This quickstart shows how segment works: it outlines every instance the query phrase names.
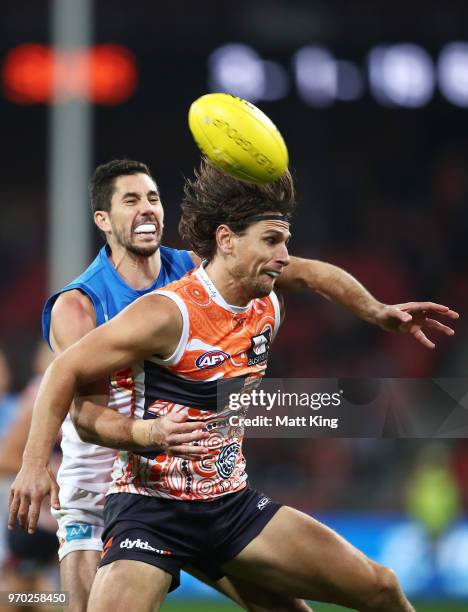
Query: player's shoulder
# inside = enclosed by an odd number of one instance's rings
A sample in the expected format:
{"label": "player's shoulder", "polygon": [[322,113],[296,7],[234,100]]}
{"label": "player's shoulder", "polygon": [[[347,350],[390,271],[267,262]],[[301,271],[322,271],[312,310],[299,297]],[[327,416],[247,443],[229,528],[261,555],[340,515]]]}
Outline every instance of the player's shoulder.
{"label": "player's shoulder", "polygon": [[83,293],[77,289],[73,289],[59,295],[52,308],[50,318],[50,330],[48,339],[50,344],[54,351],[59,352],[64,350],[96,327],[96,315],[94,307],[90,299]]}
{"label": "player's shoulder", "polygon": [[[94,259],[85,270],[74,279],[70,284],[71,285],[77,284],[81,282],[88,282],[97,276],[101,275],[105,272],[108,267],[108,256],[107,245],[104,245],[99,251]],[[66,289],[67,285],[64,289]]]}
{"label": "player's shoulder", "polygon": [[115,318],[119,325],[130,329],[134,325],[139,326],[143,321],[148,334],[150,335],[157,331],[159,334],[162,330],[169,332],[174,329],[179,329],[181,321],[181,315],[180,300],[171,293],[165,295],[157,290],[155,290],[140,297],[132,303]]}
{"label": "player's shoulder", "polygon": [[185,271],[192,269],[195,265],[194,260],[190,252],[161,245],[160,250],[161,258],[162,262],[167,264],[172,267],[176,266],[180,266]]}
{"label": "player's shoulder", "polygon": [[71,290],[60,293],[55,301],[51,311],[52,321],[56,318],[70,318],[75,321],[78,319],[90,319],[94,321],[94,325],[96,319],[94,306],[88,295],[79,289],[71,289]]}

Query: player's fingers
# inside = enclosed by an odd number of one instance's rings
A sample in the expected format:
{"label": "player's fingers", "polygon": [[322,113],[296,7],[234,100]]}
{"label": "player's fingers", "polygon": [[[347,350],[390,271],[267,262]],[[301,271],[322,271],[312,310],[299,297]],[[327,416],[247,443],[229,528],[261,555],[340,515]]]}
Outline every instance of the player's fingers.
{"label": "player's fingers", "polygon": [[447,312],[443,313],[444,315],[454,320],[458,319],[460,315],[459,314],[459,313],[451,309],[450,308]]}
{"label": "player's fingers", "polygon": [[398,305],[404,310],[411,312],[420,312],[426,310],[430,310],[440,312],[445,312],[449,310],[448,307],[430,302],[410,302]]}
{"label": "player's fingers", "polygon": [[59,492],[59,486],[55,482],[52,487],[50,495],[51,499],[51,505],[54,509],[59,510],[61,506],[60,507]]}
{"label": "player's fingers", "polygon": [[205,428],[206,424],[200,421],[189,421],[175,425],[172,432],[177,433],[187,433],[194,432],[198,430],[202,430]]}
{"label": "player's fingers", "polygon": [[29,519],[27,523],[27,529],[29,534],[33,534],[35,532],[40,514],[41,504],[42,499],[40,497],[36,497],[31,500],[31,505],[29,511]]}
{"label": "player's fingers", "polygon": [[171,421],[175,423],[182,423],[188,420],[189,416],[185,413],[180,412],[176,413],[170,413],[161,418],[166,418]]}
{"label": "player's fingers", "polygon": [[413,335],[416,340],[417,340],[427,348],[431,349],[435,349],[435,344],[427,338],[427,337],[421,329],[418,329]]}
{"label": "player's fingers", "polygon": [[28,515],[30,503],[30,499],[29,496],[23,495],[20,499],[19,509],[17,515],[18,519],[18,523],[23,529],[27,530],[28,520]]}
{"label": "player's fingers", "polygon": [[209,437],[209,432],[198,431],[181,434],[173,434],[168,438],[168,442],[171,446],[203,440]]}
{"label": "player's fingers", "polygon": [[12,489],[10,492],[9,510],[8,523],[8,529],[11,530],[15,528],[17,520],[18,512],[20,504],[20,500],[19,496],[15,495],[14,491]]}
{"label": "player's fingers", "polygon": [[171,447],[168,454],[182,458],[190,460],[196,460],[201,458],[206,455],[206,449],[202,447],[191,444],[182,444]]}
{"label": "player's fingers", "polygon": [[451,327],[447,326],[436,320],[427,318],[425,321],[425,325],[430,328],[450,336],[454,335],[455,332]]}

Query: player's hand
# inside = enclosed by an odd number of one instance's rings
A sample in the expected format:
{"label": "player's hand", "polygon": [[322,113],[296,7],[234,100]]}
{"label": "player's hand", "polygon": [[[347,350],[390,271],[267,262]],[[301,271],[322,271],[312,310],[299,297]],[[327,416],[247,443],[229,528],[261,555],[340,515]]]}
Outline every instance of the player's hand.
{"label": "player's hand", "polygon": [[426,336],[427,330],[450,336],[454,335],[455,331],[449,326],[442,323],[434,317],[443,318],[453,321],[459,318],[459,314],[446,306],[431,302],[411,302],[397,305],[384,305],[376,317],[376,323],[385,330],[399,333],[410,334],[425,347],[431,349],[435,348],[435,343]]}
{"label": "player's hand", "polygon": [[163,453],[189,460],[195,460],[200,459],[207,454],[207,449],[200,443],[209,437],[209,433],[205,430],[206,424],[202,421],[188,421],[188,415],[180,413],[170,413],[164,416],[149,420],[139,421],[139,426],[144,437],[144,445],[149,448],[158,447]]}
{"label": "player's hand", "polygon": [[50,494],[52,507],[56,509],[60,509],[59,495],[59,487],[50,466],[40,468],[29,463],[25,465],[24,462],[22,467],[15,479],[10,490],[9,507],[8,528],[11,530],[15,528],[17,522],[25,530],[32,534],[36,529],[40,513],[41,503],[45,496]]}

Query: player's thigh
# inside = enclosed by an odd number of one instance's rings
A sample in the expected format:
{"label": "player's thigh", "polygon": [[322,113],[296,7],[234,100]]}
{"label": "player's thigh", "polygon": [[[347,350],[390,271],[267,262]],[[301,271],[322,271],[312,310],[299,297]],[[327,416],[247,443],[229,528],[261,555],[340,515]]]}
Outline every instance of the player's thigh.
{"label": "player's thigh", "polygon": [[230,575],[238,576],[261,585],[268,584],[272,591],[304,598],[348,604],[361,602],[374,595],[379,567],[335,532],[314,519],[298,511],[288,507],[282,507],[255,539],[246,546],[236,558],[225,564],[223,569]]}
{"label": "player's thigh", "polygon": [[261,586],[253,584],[247,580],[233,576],[226,576],[218,581],[219,590],[238,603],[249,612],[313,612],[303,599],[294,598],[293,596],[279,594],[267,589],[265,585]]}
{"label": "player's thigh", "polygon": [[158,611],[171,585],[172,576],[161,568],[140,561],[130,560],[117,560],[98,569],[92,588],[88,604],[88,612],[95,612],[149,612]]}
{"label": "player's thigh", "polygon": [[218,580],[211,579],[194,567],[190,566],[184,569],[196,578],[229,598],[244,609],[250,612],[310,612],[311,608],[302,600],[280,595],[270,591],[264,586],[259,586],[236,576],[224,576]]}
{"label": "player's thigh", "polygon": [[101,554],[98,550],[76,550],[68,553],[60,563],[61,589],[69,592],[69,605],[66,612],[85,612],[87,608],[87,604],[93,581],[95,577]]}

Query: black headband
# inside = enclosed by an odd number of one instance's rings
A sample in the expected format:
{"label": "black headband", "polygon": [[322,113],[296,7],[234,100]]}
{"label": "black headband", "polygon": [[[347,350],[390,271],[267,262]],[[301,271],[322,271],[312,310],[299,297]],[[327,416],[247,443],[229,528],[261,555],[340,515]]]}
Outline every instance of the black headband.
{"label": "black headband", "polygon": [[289,215],[273,214],[257,214],[255,215],[248,216],[238,220],[237,222],[249,223],[254,223],[259,221],[274,220],[281,221],[290,224],[291,220]]}

